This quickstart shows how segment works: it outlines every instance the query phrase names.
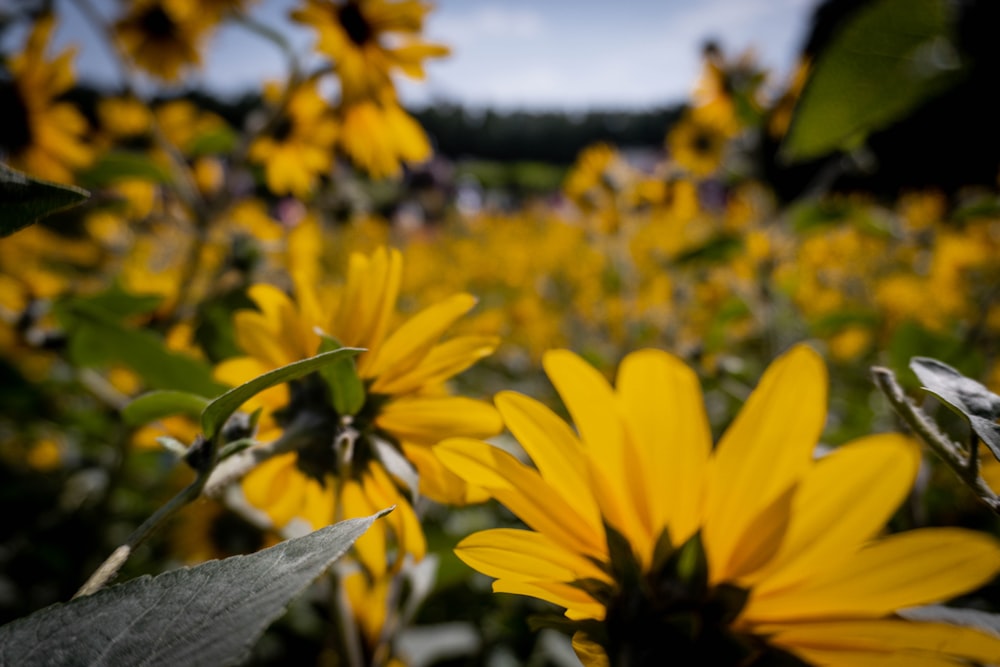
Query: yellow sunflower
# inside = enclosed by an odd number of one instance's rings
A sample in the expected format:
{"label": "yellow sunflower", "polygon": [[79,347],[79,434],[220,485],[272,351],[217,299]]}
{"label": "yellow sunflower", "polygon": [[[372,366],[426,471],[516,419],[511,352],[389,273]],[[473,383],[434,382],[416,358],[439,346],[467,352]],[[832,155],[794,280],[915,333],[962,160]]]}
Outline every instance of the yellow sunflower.
{"label": "yellow sunflower", "polygon": [[[269,133],[256,139],[251,146],[249,154],[250,160],[264,165],[267,187],[277,195],[291,194],[302,199],[314,190],[320,176],[330,171],[332,164],[332,149],[337,136],[337,125],[327,102],[321,97],[314,84],[304,84],[291,94],[283,117]],[[273,101],[280,94],[276,86],[268,86],[264,94]]]}
{"label": "yellow sunflower", "polygon": [[122,47],[138,67],[150,74],[166,81],[177,81],[185,69],[198,66],[202,63],[200,53],[207,30],[212,26],[206,19],[218,19],[204,12],[194,0],[137,0],[130,4],[129,11],[115,23],[115,31]]}
{"label": "yellow sunflower", "polygon": [[346,103],[353,103],[364,99],[377,98],[386,87],[392,87],[391,74],[397,70],[415,79],[424,79],[423,61],[427,58],[445,56],[450,52],[446,46],[423,42],[419,38],[425,16],[432,6],[415,0],[350,0],[343,2],[328,0],[305,0],[304,6],[292,13],[295,19],[311,26],[318,31],[318,50],[332,59],[341,83],[342,93]]}
{"label": "yellow sunflower", "polygon": [[417,163],[427,160],[431,155],[431,147],[428,139],[419,123],[394,101],[378,102],[369,100],[345,106],[341,112],[341,127],[340,146],[355,164],[376,179],[399,176],[402,163]]}
{"label": "yellow sunflower", "polygon": [[812,455],[825,420],[826,378],[823,362],[813,350],[799,345],[771,365],[733,423],[714,448],[695,373],[667,352],[645,350],[628,355],[620,366],[615,389],[582,359],[567,351],[548,352],[543,364],[575,422],[577,432],[537,401],[512,392],[500,393],[495,401],[505,423],[538,467],[530,467],[497,448],[467,438],[444,441],[435,450],[448,467],[485,490],[523,520],[532,530],[494,529],[473,534],[458,544],[457,555],[474,568],[496,579],[493,590],[532,596],[560,605],[578,629],[574,644],[586,664],[701,664],[724,665],[790,664],[849,665],[950,665],[1000,661],[1000,638],[942,623],[905,621],[894,614],[898,609],[942,601],[979,587],[1000,572],[1000,546],[992,537],[954,528],[928,528],[881,537],[880,531],[913,484],[920,458],[918,446],[898,434],[882,434],[856,440],[817,460]]}
{"label": "yellow sunflower", "polygon": [[441,341],[447,330],[476,304],[472,295],[458,294],[425,308],[392,330],[402,270],[402,257],[398,251],[380,248],[370,256],[352,254],[345,286],[329,290],[319,287],[312,272],[297,273],[295,301],[273,285],[257,284],[248,292],[260,311],[240,311],[235,318],[236,338],[248,356],[225,361],[216,368],[219,380],[239,384],[279,366],[317,354],[325,334],[346,346],[367,348],[356,360],[356,370],[365,390],[364,405],[351,416],[337,413],[325,384],[316,376],[264,392],[249,408],[263,407],[261,422],[265,429],[274,424],[296,443],[292,450],[267,460],[244,478],[242,489],[249,503],[265,512],[275,526],[284,527],[295,519],[302,519],[314,529],[344,518],[367,515],[393,504],[398,508],[356,544],[359,558],[373,574],[386,571],[385,525],[390,527],[402,551],[420,559],[424,550],[423,534],[405,493],[398,487],[408,465],[417,469],[420,492],[445,503],[485,498],[442,468],[428,450],[442,438],[454,435],[488,437],[502,430],[499,416],[490,404],[446,393],[445,382],[494,350],[498,340],[489,336],[457,336]]}
{"label": "yellow sunflower", "polygon": [[73,171],[88,165],[93,160],[93,150],[83,141],[89,127],[86,119],[72,104],[56,100],[74,85],[72,68],[73,50],[66,50],[51,60],[45,58],[45,51],[54,27],[54,20],[50,14],[36,22],[22,51],[9,60],[9,78],[0,70],[0,143],[0,158],[15,167],[40,178],[66,183],[73,182]]}
{"label": "yellow sunflower", "polygon": [[702,116],[696,111],[689,111],[669,132],[665,142],[672,160],[695,176],[704,177],[714,174],[721,166],[731,134],[728,129],[708,116]]}

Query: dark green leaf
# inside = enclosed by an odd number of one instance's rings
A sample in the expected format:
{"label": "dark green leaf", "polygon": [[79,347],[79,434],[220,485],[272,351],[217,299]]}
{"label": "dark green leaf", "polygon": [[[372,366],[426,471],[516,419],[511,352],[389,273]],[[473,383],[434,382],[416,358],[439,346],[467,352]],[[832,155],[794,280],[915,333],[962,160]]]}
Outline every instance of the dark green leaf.
{"label": "dark green leaf", "polygon": [[160,390],[144,394],[131,401],[122,411],[122,416],[125,422],[131,425],[142,425],[172,415],[182,415],[198,419],[210,400],[205,397],[187,392],[171,390]]}
{"label": "dark green leaf", "polygon": [[[363,407],[366,397],[365,387],[358,375],[353,357],[344,357],[325,366],[318,371],[330,390],[333,405],[338,414],[354,416]],[[337,341],[329,337],[323,336],[319,352],[325,352],[337,349],[341,346]]]}
{"label": "dark green leaf", "polygon": [[385,510],[371,517],[347,520],[250,555],[243,555],[168,572],[155,577],[145,576],[63,604],[56,604],[0,628],[0,664],[21,667],[75,665],[217,666],[242,663],[267,626],[281,615],[288,603],[349,549],[374,521],[390,510]]}
{"label": "dark green leaf", "polygon": [[714,263],[725,261],[738,252],[743,246],[742,242],[738,237],[730,235],[719,235],[696,247],[683,252],[674,259],[673,263],[678,266],[703,262]]}
{"label": "dark green leaf", "polygon": [[943,91],[959,78],[960,68],[952,37],[954,29],[951,5],[947,0],[878,0],[864,5],[852,15],[819,55],[796,107],[782,150],[783,157],[793,161],[817,157],[838,149],[850,149],[860,144],[868,134],[904,117],[926,99]]}
{"label": "dark green leaf", "polygon": [[341,348],[327,352],[278,368],[230,390],[213,400],[205,409],[201,416],[203,432],[206,438],[211,439],[235,411],[250,398],[270,387],[307,375],[338,359],[357,354],[364,350],[357,348]]}
{"label": "dark green leaf", "polygon": [[58,304],[57,310],[69,336],[69,353],[72,360],[80,366],[98,366],[117,362],[131,368],[152,388],[177,390],[202,395],[217,395],[226,389],[212,378],[211,368],[198,359],[168,350],[161,338],[151,332],[133,328],[123,323],[112,314],[90,303],[80,300],[69,300]]}
{"label": "dark green leaf", "polygon": [[1000,459],[1000,426],[995,422],[1000,415],[1000,397],[975,380],[964,376],[952,367],[936,359],[924,357],[914,357],[909,364],[911,368],[923,384],[925,389],[937,397],[954,411],[966,419],[975,433],[989,448],[996,458]]}
{"label": "dark green leaf", "polygon": [[117,151],[104,154],[87,170],[80,175],[81,182],[89,187],[96,188],[110,185],[127,180],[139,180],[159,184],[164,184],[172,181],[172,176],[169,170],[153,160],[150,156],[144,153],[124,151]]}
{"label": "dark green leaf", "polygon": [[162,302],[163,297],[159,295],[147,294],[134,294],[124,290],[119,285],[114,285],[107,289],[94,295],[73,297],[75,301],[89,304],[119,318],[123,318],[150,313]]}
{"label": "dark green leaf", "polygon": [[931,605],[900,610],[896,613],[901,617],[912,621],[942,623],[957,626],[972,628],[1000,638],[1000,614],[990,613],[985,611],[963,608],[949,607],[942,605]]}
{"label": "dark green leaf", "polygon": [[7,236],[35,222],[43,217],[85,201],[91,195],[86,191],[76,187],[39,180],[0,164],[0,237]]}

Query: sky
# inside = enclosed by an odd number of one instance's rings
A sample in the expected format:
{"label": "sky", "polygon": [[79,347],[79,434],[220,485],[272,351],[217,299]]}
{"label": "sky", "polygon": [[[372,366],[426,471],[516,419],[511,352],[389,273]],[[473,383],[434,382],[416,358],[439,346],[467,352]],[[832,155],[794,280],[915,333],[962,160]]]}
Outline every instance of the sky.
{"label": "sky", "polygon": [[[478,108],[581,111],[591,109],[641,109],[677,103],[688,97],[700,71],[699,50],[706,39],[713,38],[732,56],[752,47],[759,63],[769,68],[780,81],[788,74],[807,31],[814,0],[437,0],[425,23],[425,38],[451,46],[451,57],[428,62],[426,80],[418,83],[402,77],[397,80],[403,102],[417,107],[440,101],[455,102]],[[275,47],[243,29],[232,25],[219,31],[211,43],[204,69],[191,79],[222,94],[237,94],[284,73],[284,58]],[[113,83],[115,70],[106,51],[71,0],[57,0],[65,18],[56,35],[57,44],[75,44],[79,50],[77,70],[79,79]],[[287,15],[296,0],[260,0],[251,11],[260,21],[289,35],[299,51],[307,52],[314,33],[289,21]],[[116,5],[115,0],[91,0],[98,9],[110,17]]]}

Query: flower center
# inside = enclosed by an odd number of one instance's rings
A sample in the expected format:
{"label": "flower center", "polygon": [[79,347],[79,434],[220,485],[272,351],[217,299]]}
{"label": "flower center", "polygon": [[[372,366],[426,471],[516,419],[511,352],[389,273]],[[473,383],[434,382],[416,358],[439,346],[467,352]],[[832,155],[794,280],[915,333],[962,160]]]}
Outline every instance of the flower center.
{"label": "flower center", "polygon": [[373,34],[373,30],[361,11],[358,5],[354,2],[350,2],[338,8],[337,13],[338,20],[345,31],[354,44],[362,46],[371,40]]}
{"label": "flower center", "polygon": [[10,154],[16,154],[30,146],[32,142],[32,131],[29,111],[20,91],[13,81],[0,79],[0,151]]}
{"label": "flower center", "polygon": [[165,10],[160,5],[155,5],[141,15],[138,20],[141,31],[156,38],[167,38],[171,37],[177,33],[177,27],[175,22]]}
{"label": "flower center", "polygon": [[294,124],[290,118],[285,114],[277,123],[272,131],[272,135],[275,141],[279,143],[284,143],[292,134],[294,128]]}

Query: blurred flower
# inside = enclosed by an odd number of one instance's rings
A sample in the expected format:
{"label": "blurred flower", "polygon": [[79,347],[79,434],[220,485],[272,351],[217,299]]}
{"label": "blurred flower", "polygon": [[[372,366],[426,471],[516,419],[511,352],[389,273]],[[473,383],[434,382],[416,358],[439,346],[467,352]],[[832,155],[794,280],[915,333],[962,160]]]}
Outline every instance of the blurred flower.
{"label": "blurred flower", "polygon": [[9,79],[0,69],[0,118],[0,159],[39,178],[66,183],[73,182],[73,170],[87,166],[93,159],[92,149],[83,141],[89,127],[83,115],[69,102],[56,100],[74,85],[72,68],[73,50],[66,50],[52,60],[46,59],[45,50],[55,25],[54,17],[47,15],[33,25],[23,51],[9,60]]}
{"label": "blurred flower", "polygon": [[[320,176],[329,172],[332,164],[332,149],[337,137],[337,125],[328,104],[317,91],[315,85],[305,84],[292,91],[281,119],[268,133],[257,138],[250,147],[249,157],[251,161],[264,165],[267,186],[274,193],[280,195],[290,194],[303,199],[314,190]],[[274,103],[280,95],[278,87],[270,84],[266,89],[266,96]]]}
{"label": "blurred flower", "polygon": [[721,167],[730,136],[726,127],[708,117],[700,117],[695,113],[689,112],[668,132],[666,143],[672,160],[695,176],[704,177],[714,173]]}
{"label": "blurred flower", "polygon": [[379,102],[366,101],[346,106],[341,112],[341,131],[340,142],[344,151],[355,164],[374,178],[397,177],[400,173],[402,163],[417,163],[427,160],[431,155],[431,148],[428,138],[419,123],[394,101]]}
{"label": "blurred flower", "polygon": [[305,0],[303,6],[292,14],[295,19],[312,26],[319,34],[317,49],[332,59],[341,83],[342,96],[348,105],[367,99],[378,98],[386,88],[392,89],[391,75],[396,69],[415,79],[424,79],[423,60],[430,57],[442,57],[450,52],[445,46],[423,42],[419,38],[425,16],[432,6],[415,0],[350,0],[344,1],[322,0]]}
{"label": "blurred flower", "polygon": [[184,69],[201,64],[200,50],[209,24],[205,22],[208,17],[194,0],[137,0],[130,4],[128,12],[115,23],[115,31],[125,51],[141,69],[166,81],[175,81],[180,78]]}
{"label": "blurred flower", "polygon": [[[403,265],[399,251],[381,248],[370,256],[352,254],[345,286],[327,290],[309,270],[296,274],[295,302],[273,285],[254,285],[248,293],[260,310],[237,312],[235,322],[237,342],[248,355],[219,363],[217,377],[236,385],[272,369],[317,354],[325,334],[345,346],[366,348],[356,359],[356,372],[364,386],[363,406],[351,415],[337,413],[328,388],[316,375],[264,393],[253,407],[263,407],[262,424],[272,423],[284,429],[284,437],[298,437],[301,441],[295,451],[272,458],[254,469],[244,480],[243,491],[249,502],[264,511],[278,528],[300,517],[315,529],[343,518],[368,515],[393,504],[398,508],[356,544],[360,559],[373,574],[386,569],[385,526],[390,526],[403,551],[420,559],[424,549],[423,534],[407,498],[393,478],[406,477],[403,467],[416,466],[421,492],[439,501],[460,502],[477,499],[474,490],[442,468],[428,451],[442,437],[461,434],[488,437],[503,428],[492,406],[472,399],[448,395],[443,383],[491,352],[497,344],[495,337],[467,335],[439,341],[446,331],[476,303],[470,294],[457,294],[424,309],[391,331]],[[306,423],[305,435],[294,433]]]}
{"label": "blurred flower", "polygon": [[493,590],[537,597],[565,608],[568,620],[579,621],[576,644],[589,664],[667,664],[679,654],[709,664],[756,664],[755,660],[782,656],[819,664],[874,664],[880,655],[906,655],[906,663],[995,662],[1000,654],[1000,639],[968,628],[936,623],[910,623],[893,615],[897,609],[945,600],[984,584],[1000,571],[1000,547],[992,537],[961,529],[931,528],[877,537],[912,485],[921,458],[916,444],[896,434],[869,435],[815,461],[812,454],[825,420],[826,376],[823,362],[813,350],[799,345],[771,365],[733,423],[714,449],[695,374],[675,357],[653,349],[630,354],[622,361],[615,389],[589,364],[566,350],[547,353],[543,363],[575,422],[578,434],[541,403],[512,392],[499,393],[495,402],[509,428],[538,468],[532,468],[489,444],[465,439],[448,440],[438,446],[439,457],[456,473],[478,484],[525,522],[532,530],[494,529],[470,535],[457,546],[458,555],[477,570],[496,578]]}

